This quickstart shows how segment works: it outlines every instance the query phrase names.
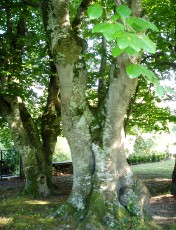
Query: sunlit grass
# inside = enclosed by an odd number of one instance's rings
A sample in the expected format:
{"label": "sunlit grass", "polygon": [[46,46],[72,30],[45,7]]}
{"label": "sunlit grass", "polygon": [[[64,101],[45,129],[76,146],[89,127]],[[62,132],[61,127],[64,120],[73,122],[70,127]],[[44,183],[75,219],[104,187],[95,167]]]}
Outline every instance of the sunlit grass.
{"label": "sunlit grass", "polygon": [[[6,225],[12,222],[13,220],[13,218],[0,217],[0,227]],[[0,228],[0,229],[1,229],[2,228]]]}
{"label": "sunlit grass", "polygon": [[51,203],[49,201],[35,200],[27,200],[29,201],[25,201],[25,203],[33,205],[45,205]]}
{"label": "sunlit grass", "polygon": [[174,167],[175,161],[175,159],[168,159],[162,162],[150,163],[135,165],[131,166],[133,173],[143,180],[144,183],[148,188],[151,194],[151,196],[155,196],[165,194],[170,194],[171,182],[171,178]]}
{"label": "sunlit grass", "polygon": [[137,175],[142,178],[152,179],[156,178],[171,179],[171,177],[174,167],[175,159],[169,159],[161,162],[151,163],[150,163],[135,165],[131,166],[133,173]]}
{"label": "sunlit grass", "polygon": [[51,213],[56,211],[62,204],[65,200],[67,198],[63,198],[61,199],[60,197],[56,198],[56,197],[49,198],[45,200],[36,200],[30,199],[27,197],[15,196],[17,197],[10,197],[3,200],[0,205],[0,230],[2,226],[4,230],[5,229],[32,229],[30,230],[37,229],[47,230],[50,229],[58,229],[58,224],[56,219],[52,218],[45,218]]}

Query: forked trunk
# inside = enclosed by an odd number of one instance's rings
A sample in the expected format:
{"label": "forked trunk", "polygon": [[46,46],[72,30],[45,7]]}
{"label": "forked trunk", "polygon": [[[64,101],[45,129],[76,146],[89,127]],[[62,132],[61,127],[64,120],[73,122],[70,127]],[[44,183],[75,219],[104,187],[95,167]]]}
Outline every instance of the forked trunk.
{"label": "forked trunk", "polygon": [[[67,229],[122,229],[123,219],[132,215],[142,218],[144,217],[144,209],[149,197],[149,193],[143,184],[133,176],[132,172],[125,158],[124,151],[124,132],[123,128],[124,118],[128,105],[137,85],[137,80],[131,80],[127,75],[125,70],[127,65],[131,64],[131,59],[126,55],[121,55],[111,66],[109,77],[109,85],[105,100],[96,108],[91,109],[87,103],[86,97],[87,75],[84,58],[85,42],[78,36],[76,28],[74,28],[75,22],[71,27],[69,19],[69,1],[63,1],[49,0],[48,5],[42,0],[42,5],[46,29],[47,29],[55,64],[59,75],[61,99],[61,110],[63,129],[71,150],[73,163],[73,184],[72,191],[66,204],[61,207],[55,214],[61,217],[60,229],[67,227]],[[135,1],[137,5],[141,3],[140,1]],[[133,61],[137,61],[137,56]],[[46,17],[48,20],[46,24]],[[62,220],[64,223],[62,227]]]}
{"label": "forked trunk", "polygon": [[[118,229],[124,218],[128,216],[133,215],[143,218],[145,208],[149,198],[149,194],[146,188],[138,179],[134,177],[125,157],[124,150],[124,134],[123,125],[125,113],[130,99],[137,85],[137,81],[129,79],[123,69],[120,70],[120,77],[115,77],[115,70],[112,64],[109,89],[105,104],[102,110],[100,108],[98,116],[93,115],[86,105],[84,90],[84,85],[82,79],[86,78],[80,55],[79,62],[74,65],[57,65],[60,78],[62,114],[64,131],[71,149],[73,164],[73,186],[72,191],[67,203],[59,212],[61,216],[69,212],[69,222],[79,216],[78,225],[74,228],[83,229],[100,229],[105,226],[109,229]],[[119,66],[123,65],[128,63],[128,59],[125,55],[121,60],[117,60]],[[75,71],[75,66],[82,66],[82,69]],[[101,123],[97,122],[99,115],[101,118]]]}

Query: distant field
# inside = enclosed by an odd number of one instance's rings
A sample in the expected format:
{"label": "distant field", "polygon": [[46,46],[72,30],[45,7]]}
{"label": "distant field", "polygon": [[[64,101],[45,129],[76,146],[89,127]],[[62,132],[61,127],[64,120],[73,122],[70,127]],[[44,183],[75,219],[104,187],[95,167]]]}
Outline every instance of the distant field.
{"label": "distant field", "polygon": [[172,172],[174,167],[175,159],[168,159],[166,160],[161,162],[151,163],[142,164],[134,165],[131,166],[133,173],[144,179],[154,179],[158,178],[167,179],[171,179]]}

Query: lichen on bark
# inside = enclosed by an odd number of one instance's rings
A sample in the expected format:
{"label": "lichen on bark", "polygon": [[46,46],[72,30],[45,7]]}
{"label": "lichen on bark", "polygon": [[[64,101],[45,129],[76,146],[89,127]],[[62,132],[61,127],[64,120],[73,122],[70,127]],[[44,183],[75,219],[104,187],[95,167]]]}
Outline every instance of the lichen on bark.
{"label": "lichen on bark", "polygon": [[[60,220],[65,222],[65,225],[75,229],[121,229],[126,217],[130,219],[134,215],[143,220],[143,210],[148,197],[147,191],[142,184],[137,183],[127,163],[124,153],[124,132],[123,125],[125,113],[128,105],[137,85],[137,80],[131,79],[127,76],[125,69],[127,65],[131,63],[131,59],[125,54],[114,60],[111,66],[106,96],[102,104],[98,104],[96,112],[88,105],[86,96],[87,74],[84,56],[85,48],[83,39],[79,37],[77,31],[72,30],[70,22],[64,23],[65,15],[68,15],[68,9],[65,3],[62,14],[59,14],[63,1],[57,1],[50,0],[50,15],[56,18],[47,22],[54,23],[57,18],[57,27],[49,26],[50,30],[55,29],[51,33],[52,46],[51,47],[59,77],[60,83],[61,103],[62,121],[64,133],[68,141],[71,150],[73,163],[73,185],[71,193],[66,203],[54,214],[60,217]],[[57,4],[54,15],[53,12],[54,4]],[[119,67],[118,71],[115,71],[114,65]],[[70,226],[74,221],[75,218],[76,225]],[[65,36],[58,36],[61,31]],[[136,184],[139,189],[136,189]]]}

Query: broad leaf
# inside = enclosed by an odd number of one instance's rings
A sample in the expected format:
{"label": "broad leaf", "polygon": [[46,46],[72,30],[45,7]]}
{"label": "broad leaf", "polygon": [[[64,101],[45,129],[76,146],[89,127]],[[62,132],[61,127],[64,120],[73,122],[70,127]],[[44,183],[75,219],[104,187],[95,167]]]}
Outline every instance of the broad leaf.
{"label": "broad leaf", "polygon": [[131,47],[129,47],[131,46],[127,47],[124,51],[131,56],[137,54],[138,52]]}
{"label": "broad leaf", "polygon": [[127,66],[126,71],[129,76],[131,79],[138,78],[142,73],[141,66],[136,64],[131,64]]}
{"label": "broad leaf", "polygon": [[159,85],[159,81],[156,76],[155,73],[144,66],[141,65],[140,68],[141,66],[142,75],[145,75],[148,80],[149,81],[156,85]]}
{"label": "broad leaf", "polygon": [[92,32],[95,33],[103,33],[103,34],[108,41],[114,40],[118,35],[119,37],[119,32],[124,31],[124,26],[122,24],[118,23],[99,23],[101,24],[96,24],[93,29]]}
{"label": "broad leaf", "polygon": [[152,31],[158,32],[159,30],[154,24],[149,21],[147,21],[149,26],[149,29],[154,30]]}
{"label": "broad leaf", "polygon": [[141,50],[142,43],[141,40],[137,35],[133,34],[129,34],[130,38],[130,47],[131,47],[138,52]]}
{"label": "broad leaf", "polygon": [[117,39],[117,43],[120,49],[124,49],[128,47],[130,45],[131,41],[130,36],[126,33],[121,33],[119,37]]}
{"label": "broad leaf", "polygon": [[136,64],[130,64],[126,69],[126,71],[130,78],[133,78],[131,79],[139,77],[141,75],[147,76],[146,77],[149,81],[153,83],[157,86],[159,85],[159,81],[154,73],[155,72],[153,72],[144,66]]}
{"label": "broad leaf", "polygon": [[110,20],[115,21],[116,21],[121,17],[117,14],[113,15],[110,19]]}
{"label": "broad leaf", "polygon": [[128,6],[124,5],[121,5],[116,8],[116,12],[122,17],[129,17],[131,14],[131,10]]}
{"label": "broad leaf", "polygon": [[116,57],[123,53],[124,51],[120,49],[118,45],[116,46],[112,49],[112,53],[113,57]]}
{"label": "broad leaf", "polygon": [[151,22],[146,20],[142,18],[131,17],[126,19],[126,23],[130,26],[131,26],[135,29],[139,31],[144,31],[148,29],[150,29],[157,32],[159,31],[157,27],[152,23]]}
{"label": "broad leaf", "polygon": [[90,6],[87,11],[88,17],[93,20],[93,19],[97,19],[102,16],[103,12],[103,10],[101,6],[97,4],[93,4],[95,5]]}
{"label": "broad leaf", "polygon": [[151,53],[155,53],[156,51],[156,44],[146,36],[144,34],[142,37],[141,35],[142,49],[145,51]]}
{"label": "broad leaf", "polygon": [[148,22],[145,20],[141,18],[138,18],[132,17],[130,18],[129,18],[126,20],[127,24],[131,26],[135,29],[139,31],[143,31],[149,28]]}

